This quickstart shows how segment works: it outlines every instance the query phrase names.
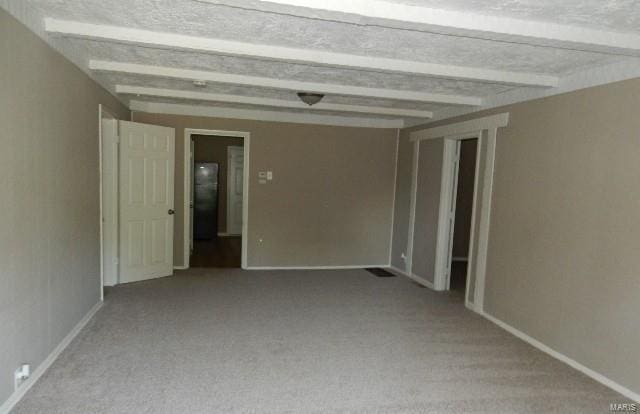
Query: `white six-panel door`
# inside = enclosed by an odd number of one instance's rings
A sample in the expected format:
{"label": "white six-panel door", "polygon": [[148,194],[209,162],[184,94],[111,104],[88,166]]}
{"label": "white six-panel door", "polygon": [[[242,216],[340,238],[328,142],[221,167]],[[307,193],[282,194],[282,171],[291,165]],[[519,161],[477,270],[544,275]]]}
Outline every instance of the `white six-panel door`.
{"label": "white six-panel door", "polygon": [[119,211],[120,215],[119,247],[119,277],[121,283],[132,282],[171,275],[173,271],[174,184],[175,146],[175,130],[170,128],[124,121],[120,121]]}
{"label": "white six-panel door", "polygon": [[227,199],[227,233],[237,235],[242,233],[243,208],[244,156],[244,151],[243,147],[237,146],[229,146],[227,150],[228,152],[228,161],[227,166],[228,170]]}

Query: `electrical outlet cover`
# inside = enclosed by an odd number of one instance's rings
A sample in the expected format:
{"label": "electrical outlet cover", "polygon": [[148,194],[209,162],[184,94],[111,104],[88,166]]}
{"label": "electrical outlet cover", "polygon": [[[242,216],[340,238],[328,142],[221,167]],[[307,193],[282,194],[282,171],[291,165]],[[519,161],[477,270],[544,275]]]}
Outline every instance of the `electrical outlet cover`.
{"label": "electrical outlet cover", "polygon": [[14,388],[16,389],[29,378],[30,374],[30,364],[24,364],[17,368],[14,375]]}

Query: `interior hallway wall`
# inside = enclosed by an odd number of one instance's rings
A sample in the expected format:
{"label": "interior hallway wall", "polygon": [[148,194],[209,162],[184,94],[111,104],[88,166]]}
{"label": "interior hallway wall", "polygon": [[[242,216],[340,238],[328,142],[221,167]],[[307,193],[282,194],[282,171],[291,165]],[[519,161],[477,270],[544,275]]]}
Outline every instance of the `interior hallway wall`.
{"label": "interior hallway wall", "polygon": [[415,221],[413,239],[413,249],[411,273],[432,284],[435,280],[435,270],[438,222],[439,215],[441,184],[441,174],[443,166],[444,146],[444,139],[423,140],[419,143],[418,160],[418,170],[416,188]]}
{"label": "interior hallway wall", "polygon": [[117,116],[128,120],[128,110],[74,65],[59,54],[5,11],[0,9],[0,182],[0,324],[0,405],[14,392],[13,372],[21,363],[30,363],[33,371],[100,299],[98,105],[103,103]]}
{"label": "interior hallway wall", "polygon": [[[635,392],[640,394],[640,331],[638,327],[640,280],[640,192],[636,190],[640,174],[640,118],[637,113],[640,100],[640,78],[480,112],[431,124],[435,126],[503,112],[510,112],[509,126],[498,130],[484,303],[485,311],[557,351]],[[406,238],[405,221],[396,219],[393,251],[402,251]],[[409,212],[404,203],[407,194],[397,194],[396,217],[408,217]],[[398,191],[406,191],[410,175],[398,174]],[[401,163],[411,158],[401,152]],[[401,134],[407,141],[409,129]],[[407,167],[401,164],[398,171],[404,171]]]}
{"label": "interior hallway wall", "polygon": [[[254,267],[332,266],[386,266],[389,260],[390,234],[392,217],[397,130],[389,129],[361,128],[171,115],[134,112],[134,121],[176,128],[176,172],[174,261],[176,265],[184,264],[184,128],[190,128],[250,132],[249,228],[248,241],[248,265]],[[258,184],[258,171],[273,171],[274,179],[266,184]]]}

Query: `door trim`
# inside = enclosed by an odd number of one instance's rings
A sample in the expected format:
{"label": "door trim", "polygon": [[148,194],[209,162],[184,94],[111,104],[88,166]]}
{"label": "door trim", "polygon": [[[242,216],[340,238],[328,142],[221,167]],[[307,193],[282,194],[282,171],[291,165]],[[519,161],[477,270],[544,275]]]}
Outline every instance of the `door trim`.
{"label": "door trim", "polygon": [[181,268],[188,269],[190,266],[190,249],[191,227],[190,223],[191,209],[189,205],[191,194],[191,176],[190,172],[191,140],[191,135],[202,135],[212,137],[238,137],[243,138],[244,159],[243,170],[243,211],[241,261],[241,268],[247,269],[248,227],[249,183],[250,170],[249,168],[250,146],[250,132],[236,131],[217,130],[185,128],[184,139],[184,168],[183,225],[183,265]]}
{"label": "door trim", "polygon": [[[415,131],[410,134],[410,142],[414,142],[414,167],[412,173],[411,201],[409,234],[412,238],[415,215],[415,201],[417,189],[417,176],[418,170],[415,164],[418,156],[419,144],[421,140],[444,138],[445,142],[478,137],[472,218],[469,252],[469,262],[467,268],[467,282],[471,273],[475,274],[474,283],[474,296],[469,298],[470,283],[467,283],[465,295],[465,306],[481,314],[484,309],[484,297],[492,198],[496,148],[497,130],[508,125],[509,121],[509,112],[495,115]],[[435,268],[434,283],[436,290],[447,285],[445,272]],[[437,255],[449,246],[449,240],[438,237],[437,248]],[[444,177],[444,174],[453,174],[452,169],[443,169],[443,179],[451,183],[451,177]],[[410,253],[408,258],[410,264],[413,254],[412,242],[410,238],[408,249]],[[481,155],[484,146],[484,166],[480,170]],[[478,184],[482,180],[482,193],[478,194]],[[442,213],[437,228],[442,226]],[[475,225],[478,221],[478,231],[475,235]],[[447,165],[448,159],[443,159],[443,165]],[[475,263],[473,253],[476,248]],[[437,232],[441,234],[446,236],[445,232]],[[411,264],[407,270],[411,272]]]}
{"label": "door trim", "polygon": [[416,199],[418,184],[419,156],[420,146],[418,141],[412,143],[413,148],[411,184],[410,201],[407,245],[405,263],[405,269],[408,274],[413,275],[413,258],[414,236],[415,230],[416,208],[417,201]]}
{"label": "door trim", "polygon": [[[114,120],[117,124],[118,119],[111,110],[102,104],[98,104],[98,157],[99,161],[98,165],[99,179],[99,216],[100,248],[100,299],[103,300],[104,296],[104,290],[105,280],[104,269],[105,259],[104,255],[105,243],[104,236],[105,238],[104,213],[104,205],[105,201],[103,196],[104,182],[108,178],[104,176],[103,143],[103,119]],[[116,235],[115,240],[116,245],[115,247],[116,259],[118,252],[118,223],[117,221],[112,224],[112,232]],[[117,212],[118,208],[117,192],[118,190],[116,187],[115,207]],[[117,164],[114,170],[114,174],[118,175]]]}

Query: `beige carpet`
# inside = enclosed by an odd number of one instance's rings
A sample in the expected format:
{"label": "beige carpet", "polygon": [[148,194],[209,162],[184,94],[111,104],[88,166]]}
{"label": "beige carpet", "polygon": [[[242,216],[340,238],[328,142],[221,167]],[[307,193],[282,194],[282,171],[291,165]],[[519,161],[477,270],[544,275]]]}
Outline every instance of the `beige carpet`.
{"label": "beige carpet", "polygon": [[19,413],[389,413],[606,413],[610,402],[625,400],[620,395],[540,352],[463,307],[461,295],[438,293],[419,287],[406,278],[378,278],[364,271],[297,271],[259,272],[195,269],[178,273],[173,277],[117,287],[109,291],[103,308],[13,411]]}

